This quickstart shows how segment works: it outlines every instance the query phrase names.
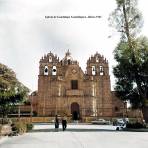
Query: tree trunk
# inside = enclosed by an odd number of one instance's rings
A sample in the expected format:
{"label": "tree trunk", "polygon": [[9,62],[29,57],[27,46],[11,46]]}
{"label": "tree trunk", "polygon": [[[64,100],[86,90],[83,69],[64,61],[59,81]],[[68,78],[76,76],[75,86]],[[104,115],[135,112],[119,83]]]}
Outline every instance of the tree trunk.
{"label": "tree trunk", "polygon": [[147,107],[143,107],[142,110],[143,116],[146,123],[148,123],[148,105]]}

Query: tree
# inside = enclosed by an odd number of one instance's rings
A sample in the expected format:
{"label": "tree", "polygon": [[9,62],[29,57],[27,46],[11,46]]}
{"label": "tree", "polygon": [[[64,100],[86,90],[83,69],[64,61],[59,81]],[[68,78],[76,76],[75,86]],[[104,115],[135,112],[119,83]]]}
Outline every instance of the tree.
{"label": "tree", "polygon": [[18,81],[16,77],[15,72],[6,66],[0,63],[0,114],[1,114],[3,118],[9,113],[11,108],[15,105],[19,103],[25,99],[26,98],[29,91],[29,89],[22,84],[22,83]]}
{"label": "tree", "polygon": [[146,106],[148,98],[148,61],[147,56],[148,58],[148,39],[145,37],[137,37],[143,24],[142,16],[140,12],[138,11],[137,6],[137,0],[116,0],[117,6],[117,7],[111,14],[109,18],[110,24],[111,26],[116,28],[117,31],[121,33],[121,37],[120,42],[114,52],[114,56],[117,62],[116,68],[115,66],[114,69],[114,74],[116,78],[116,85],[115,90],[117,91],[117,95],[121,97],[121,99],[126,100],[130,100],[132,107],[137,108],[142,108]]}
{"label": "tree", "polygon": [[128,42],[130,49],[133,49],[132,44],[132,39],[136,38],[137,35],[140,31],[142,27],[143,23],[142,16],[139,10],[136,8],[137,4],[137,0],[116,0],[117,6],[117,8],[111,13],[109,18],[110,26],[116,28],[117,31],[121,33],[121,40],[124,40]]}
{"label": "tree", "polygon": [[[134,66],[132,60],[133,57],[131,53],[127,42],[123,41],[120,42],[116,48],[114,52],[114,56],[117,62],[117,64],[115,68],[114,66],[113,72],[116,78],[117,78],[115,90],[117,91],[117,95],[123,100],[130,100],[131,103],[133,108],[142,108],[146,106],[148,102],[147,103],[148,99],[148,39],[145,37],[139,37],[135,42],[135,49],[134,54],[136,62]],[[135,72],[135,68],[136,66],[136,70]],[[138,86],[139,84],[139,88]]]}

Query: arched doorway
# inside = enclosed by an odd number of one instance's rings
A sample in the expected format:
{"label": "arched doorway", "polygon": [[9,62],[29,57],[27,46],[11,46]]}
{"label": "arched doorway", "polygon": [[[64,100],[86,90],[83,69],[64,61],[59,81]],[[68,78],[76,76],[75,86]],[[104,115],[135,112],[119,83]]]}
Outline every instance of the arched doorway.
{"label": "arched doorway", "polygon": [[71,108],[72,120],[79,120],[80,117],[79,104],[75,102],[71,104]]}

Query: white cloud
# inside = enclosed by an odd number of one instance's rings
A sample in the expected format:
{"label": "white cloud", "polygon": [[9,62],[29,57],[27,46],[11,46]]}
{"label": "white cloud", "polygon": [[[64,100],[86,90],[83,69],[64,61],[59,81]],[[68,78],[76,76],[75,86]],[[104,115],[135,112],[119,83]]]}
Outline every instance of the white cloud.
{"label": "white cloud", "polygon": [[[0,62],[5,64],[14,69],[20,81],[21,81],[31,89],[33,90],[38,88],[37,87],[38,71],[39,61],[42,56],[50,51],[54,52],[62,59],[67,49],[70,49],[74,58],[79,61],[81,67],[85,70],[85,65],[88,58],[97,51],[105,56],[108,60],[110,64],[110,72],[113,85],[114,79],[112,73],[112,65],[114,65],[113,55],[112,52],[116,45],[118,41],[118,35],[110,30],[113,30],[108,27],[108,21],[107,21],[109,13],[115,8],[115,0],[80,0],[40,0],[0,0]],[[45,19],[46,14],[47,15],[101,15],[103,18],[89,19]],[[148,31],[146,27],[148,23],[146,18],[147,10],[146,6],[148,2],[143,0],[139,0],[139,8],[142,10],[146,25],[144,27],[143,31],[145,35],[148,33]],[[113,34],[112,39],[107,37],[112,34]]]}

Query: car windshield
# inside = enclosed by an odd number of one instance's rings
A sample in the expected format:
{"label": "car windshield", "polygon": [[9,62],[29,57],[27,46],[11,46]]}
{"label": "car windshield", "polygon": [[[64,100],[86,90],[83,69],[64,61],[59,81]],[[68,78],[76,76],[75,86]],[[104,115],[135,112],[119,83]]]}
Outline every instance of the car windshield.
{"label": "car windshield", "polygon": [[103,119],[97,119],[100,121],[106,121]]}

